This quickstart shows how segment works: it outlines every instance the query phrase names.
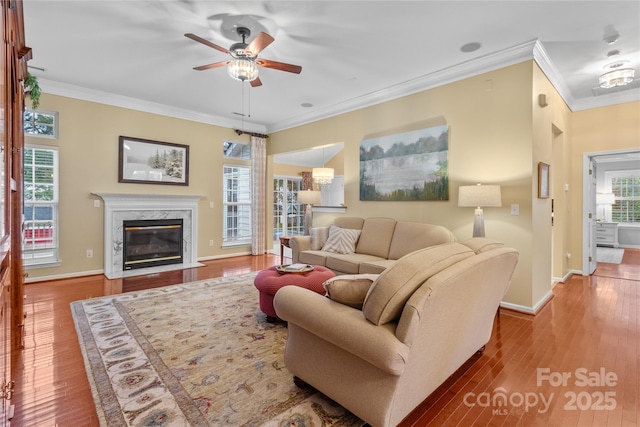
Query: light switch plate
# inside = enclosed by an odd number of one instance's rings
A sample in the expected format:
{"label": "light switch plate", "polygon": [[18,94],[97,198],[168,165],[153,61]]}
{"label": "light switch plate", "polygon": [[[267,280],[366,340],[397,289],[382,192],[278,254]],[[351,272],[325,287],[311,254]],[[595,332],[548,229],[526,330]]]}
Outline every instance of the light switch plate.
{"label": "light switch plate", "polygon": [[511,204],[511,215],[519,215],[519,204]]}

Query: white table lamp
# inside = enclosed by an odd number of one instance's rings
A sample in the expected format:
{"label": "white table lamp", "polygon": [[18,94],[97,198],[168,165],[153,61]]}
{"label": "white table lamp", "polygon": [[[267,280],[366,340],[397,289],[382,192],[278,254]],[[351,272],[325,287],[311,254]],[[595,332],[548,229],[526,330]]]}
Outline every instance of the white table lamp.
{"label": "white table lamp", "polygon": [[485,237],[483,214],[482,207],[501,207],[501,190],[499,185],[484,185],[479,184],[468,186],[460,186],[458,196],[458,207],[476,207],[475,213],[473,233],[473,237]]}
{"label": "white table lamp", "polygon": [[319,205],[321,198],[321,191],[306,190],[302,190],[297,193],[297,201],[301,204],[306,205],[303,224],[304,226],[304,234],[309,236],[312,223],[312,205]]}

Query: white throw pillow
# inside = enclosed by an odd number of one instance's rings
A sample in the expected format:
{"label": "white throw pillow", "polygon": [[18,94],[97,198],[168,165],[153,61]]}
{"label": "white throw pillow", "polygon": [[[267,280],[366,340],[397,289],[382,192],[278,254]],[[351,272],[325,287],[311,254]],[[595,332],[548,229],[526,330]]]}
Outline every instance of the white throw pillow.
{"label": "white throw pillow", "polygon": [[322,248],[323,251],[332,252],[342,254],[349,254],[355,252],[355,247],[361,232],[361,230],[351,229],[346,229],[331,225],[330,227],[328,239]]}
{"label": "white throw pillow", "polygon": [[328,238],[329,232],[329,225],[324,227],[315,227],[310,229],[310,250],[321,250]]}

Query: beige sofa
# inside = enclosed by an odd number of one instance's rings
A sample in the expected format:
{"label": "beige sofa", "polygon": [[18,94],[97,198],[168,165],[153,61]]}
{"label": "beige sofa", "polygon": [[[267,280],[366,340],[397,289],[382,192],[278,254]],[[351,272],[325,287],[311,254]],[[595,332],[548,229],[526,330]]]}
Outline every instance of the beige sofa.
{"label": "beige sofa", "polygon": [[288,337],[285,352],[285,365],[292,374],[325,394],[374,427],[395,426],[450,376],[487,343],[490,338],[497,309],[509,286],[518,258],[517,250],[483,238],[475,238],[463,243],[452,243],[419,250],[404,257],[362,289],[363,310],[339,302],[345,293],[353,297],[348,284],[351,279],[360,284],[359,275],[347,278],[339,276],[328,287],[338,283],[342,286],[331,290],[331,299],[295,286],[285,286],[276,293],[274,305],[279,318],[288,321]]}
{"label": "beige sofa", "polygon": [[337,217],[334,222],[334,226],[344,229],[360,230],[353,253],[339,253],[322,250],[327,238],[327,233],[331,227],[317,227],[311,229],[311,236],[293,236],[289,242],[292,252],[293,262],[324,266],[331,269],[337,274],[380,273],[385,269],[393,265],[403,256],[416,250],[445,243],[450,243],[456,241],[450,230],[442,226],[424,223],[400,221],[390,218]]}

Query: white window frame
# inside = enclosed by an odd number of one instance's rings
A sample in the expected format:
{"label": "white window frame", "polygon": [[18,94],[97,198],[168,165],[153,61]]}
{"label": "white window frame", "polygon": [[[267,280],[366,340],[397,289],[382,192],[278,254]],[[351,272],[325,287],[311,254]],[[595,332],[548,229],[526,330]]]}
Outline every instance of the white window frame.
{"label": "white window frame", "polygon": [[[39,110],[25,109],[23,116],[23,128],[24,134],[31,137],[35,137],[51,139],[58,139],[58,129],[59,125],[58,116],[58,112],[51,111],[38,109]],[[53,117],[53,133],[52,135],[29,132],[26,128],[27,121],[25,117],[27,113],[31,113],[37,115],[45,115]]]}
{"label": "white window frame", "polygon": [[[54,152],[53,165],[53,182],[54,196],[52,201],[42,202],[24,200],[24,205],[32,204],[34,208],[39,205],[52,205],[52,230],[51,243],[43,247],[32,249],[26,248],[27,242],[26,233],[29,228],[30,219],[23,218],[23,234],[23,260],[25,268],[49,267],[60,265],[59,256],[59,157],[59,148],[45,145],[25,144],[25,150],[45,150]],[[25,168],[29,166],[25,164]]]}
{"label": "white window frame", "polygon": [[[612,180],[616,178],[627,178],[631,177],[636,178],[640,177],[640,170],[621,170],[617,171],[605,171],[605,192],[609,193],[613,192],[612,188],[613,188]],[[634,197],[627,197],[619,198],[616,194],[616,200],[635,201],[640,199],[640,193]],[[612,217],[612,207],[609,207],[610,213],[609,211],[606,215],[609,220],[613,220]],[[619,224],[637,224],[640,222],[622,222]]]}
{"label": "white window frame", "polygon": [[[251,199],[251,169],[249,165],[243,164],[223,164],[223,196],[222,207],[223,205],[222,244],[223,247],[240,246],[251,245],[253,229],[251,210],[252,206]],[[248,176],[248,181],[242,183],[242,188],[232,189],[228,189],[228,178],[227,171],[229,168],[240,169]],[[229,220],[228,211],[228,207],[236,207],[242,209],[244,214],[237,217],[245,224],[238,224],[232,229],[244,229],[246,233],[241,233],[239,237],[236,232],[231,232],[227,225]],[[229,191],[235,192],[235,200],[229,200]],[[245,228],[248,227],[248,232]]]}

